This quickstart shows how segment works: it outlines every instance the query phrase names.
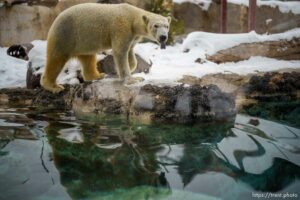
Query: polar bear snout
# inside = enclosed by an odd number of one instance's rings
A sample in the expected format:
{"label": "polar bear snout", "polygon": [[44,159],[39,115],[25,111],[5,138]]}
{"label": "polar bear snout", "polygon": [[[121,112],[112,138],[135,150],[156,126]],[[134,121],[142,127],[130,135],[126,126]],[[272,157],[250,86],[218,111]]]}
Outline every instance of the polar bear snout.
{"label": "polar bear snout", "polygon": [[168,38],[168,29],[164,27],[160,27],[162,28],[157,29],[156,36],[156,40],[160,42],[166,42]]}
{"label": "polar bear snout", "polygon": [[166,47],[167,35],[160,35],[159,38],[159,42],[161,46],[161,49],[165,49]]}
{"label": "polar bear snout", "polygon": [[161,42],[165,42],[167,40],[167,36],[166,35],[163,35],[159,36],[159,41]]}

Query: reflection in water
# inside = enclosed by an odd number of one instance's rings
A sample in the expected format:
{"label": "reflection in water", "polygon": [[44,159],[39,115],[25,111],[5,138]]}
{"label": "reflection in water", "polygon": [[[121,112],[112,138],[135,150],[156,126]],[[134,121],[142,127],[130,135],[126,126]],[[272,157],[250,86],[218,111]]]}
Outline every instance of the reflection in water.
{"label": "reflection in water", "polygon": [[252,191],[288,192],[297,194],[300,183],[299,129],[261,119],[258,126],[248,125],[249,117],[238,115],[234,124],[204,124],[195,126],[127,124],[121,121],[109,120],[105,122],[92,120],[86,121],[78,120],[70,113],[3,109],[0,114],[0,199],[130,199],[213,199],[217,198],[228,199],[252,199]]}

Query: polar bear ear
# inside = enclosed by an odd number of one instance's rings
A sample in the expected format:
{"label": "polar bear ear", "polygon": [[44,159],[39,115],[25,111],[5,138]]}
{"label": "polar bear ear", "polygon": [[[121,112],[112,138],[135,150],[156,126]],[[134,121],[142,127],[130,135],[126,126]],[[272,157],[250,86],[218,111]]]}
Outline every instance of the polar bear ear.
{"label": "polar bear ear", "polygon": [[145,22],[146,26],[148,24],[149,20],[149,18],[147,16],[143,15],[142,17],[144,22]]}
{"label": "polar bear ear", "polygon": [[171,22],[172,18],[169,16],[167,17],[169,24]]}

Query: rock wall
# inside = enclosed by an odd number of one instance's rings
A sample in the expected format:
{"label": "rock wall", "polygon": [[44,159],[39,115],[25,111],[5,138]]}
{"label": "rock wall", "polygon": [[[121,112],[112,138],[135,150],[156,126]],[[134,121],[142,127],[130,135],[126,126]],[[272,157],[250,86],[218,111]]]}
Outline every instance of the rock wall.
{"label": "rock wall", "polygon": [[[174,4],[173,13],[175,17],[184,21],[186,33],[196,31],[219,32],[220,5],[217,1],[213,1],[207,11],[200,6],[194,3],[187,2],[180,4]],[[282,13],[277,6],[275,8],[268,6],[258,6],[256,12],[256,32],[261,33],[276,33],[285,31],[296,27],[300,27],[300,14],[296,15],[291,12],[287,13]],[[248,22],[248,7],[230,3],[228,3],[227,8],[227,32],[234,33],[247,32]]]}
{"label": "rock wall", "polygon": [[[135,0],[73,0],[61,0],[55,7],[33,6],[29,6],[25,4],[16,5],[9,7],[4,6],[0,7],[0,46],[9,46],[15,44],[19,44],[28,43],[34,40],[40,39],[45,40],[49,29],[56,16],[65,9],[71,6],[81,3],[92,2],[115,3],[126,2],[144,9],[151,4],[151,0],[145,0],[141,1]],[[173,15],[178,19],[183,20],[186,33],[196,31],[219,32],[219,19],[220,5],[217,1],[213,1],[207,11],[200,6],[193,3],[187,2],[180,4],[174,4],[173,11]],[[296,27],[300,27],[300,15],[296,15],[290,12],[288,13],[282,13],[278,8],[274,8],[267,6],[257,7],[256,31],[259,33],[276,33],[285,31]],[[228,15],[227,32],[232,33],[247,32],[247,14],[248,8],[244,6],[228,3]]]}
{"label": "rock wall", "polygon": [[55,7],[49,7],[34,5],[36,6],[29,6],[26,4],[21,4],[7,7],[7,6],[0,7],[0,46],[9,46],[15,44],[31,43],[31,41],[39,39],[44,40],[47,38],[47,34],[50,27],[57,15],[64,10],[69,7],[80,3],[87,2],[97,2],[97,0],[64,0],[59,2]]}
{"label": "rock wall", "polygon": [[91,2],[94,3],[98,2],[107,3],[119,3],[126,2],[139,7],[145,8],[147,4],[151,0],[145,0],[141,1],[135,0],[60,0],[55,7],[48,7],[36,5],[30,6],[26,4],[21,4],[10,6],[4,6],[0,7],[0,47],[9,46],[14,44],[18,44],[29,43],[34,40],[45,40],[49,29],[57,15],[64,10],[74,5],[82,3],[87,3]]}
{"label": "rock wall", "polygon": [[[33,6],[29,6],[26,4],[21,4],[8,7],[4,6],[0,7],[0,46],[9,46],[15,44],[29,43],[33,40],[40,39],[45,40],[47,36],[47,33],[53,21],[60,12],[69,7],[81,3],[92,2],[115,3],[126,2],[145,9],[149,4],[150,0],[144,0],[140,1],[136,0],[61,0],[55,7]],[[207,11],[197,4],[188,2],[173,5],[173,15],[178,19],[184,21],[185,33],[196,31],[219,32],[219,19],[220,5],[217,1],[213,1]],[[273,33],[282,32],[296,27],[300,27],[300,15],[296,15],[290,12],[288,13],[282,13],[278,8],[274,8],[267,6],[257,7],[256,31],[259,33]],[[227,32],[232,33],[247,32],[247,16],[248,8],[244,6],[228,3],[228,15]]]}

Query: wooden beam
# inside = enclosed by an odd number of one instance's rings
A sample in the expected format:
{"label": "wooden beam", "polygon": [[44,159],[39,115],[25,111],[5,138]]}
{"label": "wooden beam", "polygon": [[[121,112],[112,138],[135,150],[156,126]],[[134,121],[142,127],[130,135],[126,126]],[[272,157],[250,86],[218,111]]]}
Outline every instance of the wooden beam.
{"label": "wooden beam", "polygon": [[257,0],[249,0],[249,4],[248,17],[248,30],[249,32],[255,30],[256,22],[256,12]]}
{"label": "wooden beam", "polygon": [[226,33],[227,31],[227,26],[226,28],[227,22],[227,0],[221,0],[220,16],[220,32],[222,33]]}

